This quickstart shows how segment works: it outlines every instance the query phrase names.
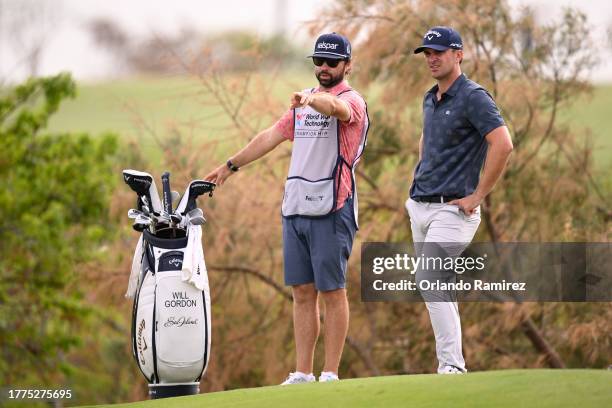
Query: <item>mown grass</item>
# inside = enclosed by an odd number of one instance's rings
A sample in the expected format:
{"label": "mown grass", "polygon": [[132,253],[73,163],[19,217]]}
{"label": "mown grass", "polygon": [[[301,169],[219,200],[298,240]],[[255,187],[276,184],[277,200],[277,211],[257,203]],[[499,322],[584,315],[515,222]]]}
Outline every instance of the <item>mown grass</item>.
{"label": "mown grass", "polygon": [[612,116],[610,107],[612,106],[612,84],[595,86],[592,95],[584,96],[577,98],[571,106],[561,112],[561,119],[562,123],[568,123],[577,133],[590,133],[592,140],[593,156],[596,169],[610,173],[612,169]]}
{"label": "mown grass", "polygon": [[274,386],[212,393],[193,396],[115,405],[105,405],[100,407],[164,408],[217,407],[250,407],[254,408],[289,407],[378,407],[469,408],[510,408],[533,407],[543,408],[576,407],[584,408],[612,406],[612,372],[604,370],[514,370],[471,373],[463,376],[419,375],[392,376],[345,380],[336,383],[295,385],[286,387]]}
{"label": "mown grass", "polygon": [[[64,102],[58,113],[53,117],[49,125],[50,131],[85,131],[95,134],[107,131],[114,131],[123,136],[143,135],[150,137],[152,132],[163,137],[170,127],[178,125],[188,126],[196,125],[206,130],[207,135],[214,134],[231,124],[231,120],[214,98],[209,95],[199,78],[165,77],[167,78],[139,78],[97,83],[79,83],[78,88],[78,95],[75,99]],[[279,76],[268,74],[256,74],[251,82],[250,91],[258,92],[257,81],[273,81],[271,88],[273,97],[278,100],[288,102],[290,92],[312,85],[312,75],[305,71],[296,71]],[[229,74],[224,77],[228,82],[241,81],[239,74]]]}

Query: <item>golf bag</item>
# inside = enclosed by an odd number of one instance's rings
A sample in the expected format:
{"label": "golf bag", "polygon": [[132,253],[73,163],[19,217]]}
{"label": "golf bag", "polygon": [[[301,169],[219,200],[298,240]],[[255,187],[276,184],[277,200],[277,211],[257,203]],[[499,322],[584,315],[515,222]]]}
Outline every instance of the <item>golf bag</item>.
{"label": "golf bag", "polygon": [[143,229],[137,245],[132,264],[132,271],[126,297],[134,297],[131,333],[133,355],[142,373],[149,383],[150,397],[154,398],[193,394],[199,393],[199,383],[206,370],[209,361],[211,341],[211,324],[210,291],[201,240],[201,225],[181,224],[181,227],[159,224],[155,228]]}

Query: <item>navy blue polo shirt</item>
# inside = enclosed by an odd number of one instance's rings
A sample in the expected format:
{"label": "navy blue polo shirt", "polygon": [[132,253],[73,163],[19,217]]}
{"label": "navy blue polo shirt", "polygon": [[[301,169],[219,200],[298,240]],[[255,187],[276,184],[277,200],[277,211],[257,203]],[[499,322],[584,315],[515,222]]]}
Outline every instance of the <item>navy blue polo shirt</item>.
{"label": "navy blue polo shirt", "polygon": [[485,89],[461,74],[437,102],[438,84],[425,93],[423,104],[423,142],[422,159],[417,165],[410,193],[411,198],[423,196],[457,196],[462,197],[472,194],[478,185],[480,174],[486,155],[488,145],[485,136],[493,130],[505,124],[492,97]]}

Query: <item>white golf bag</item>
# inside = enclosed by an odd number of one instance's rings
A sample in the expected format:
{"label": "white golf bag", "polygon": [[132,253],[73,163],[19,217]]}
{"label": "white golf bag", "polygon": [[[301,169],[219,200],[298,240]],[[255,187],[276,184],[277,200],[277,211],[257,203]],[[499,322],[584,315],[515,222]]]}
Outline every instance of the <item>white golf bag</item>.
{"label": "white golf bag", "polygon": [[209,360],[211,341],[211,325],[210,292],[201,241],[201,225],[193,225],[186,229],[175,229],[172,234],[178,237],[164,237],[163,231],[154,235],[148,230],[143,231],[135,252],[127,297],[134,296],[132,319],[132,344],[133,354],[141,371],[149,383],[151,398],[198,393],[200,380],[206,370]]}

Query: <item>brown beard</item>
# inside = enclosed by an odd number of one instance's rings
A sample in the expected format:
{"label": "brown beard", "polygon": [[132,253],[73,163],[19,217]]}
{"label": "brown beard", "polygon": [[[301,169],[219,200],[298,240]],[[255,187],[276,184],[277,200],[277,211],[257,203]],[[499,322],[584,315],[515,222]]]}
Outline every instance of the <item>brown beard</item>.
{"label": "brown beard", "polygon": [[344,72],[341,72],[339,75],[335,76],[328,72],[326,73],[331,77],[328,79],[322,80],[319,76],[323,73],[321,72],[317,74],[316,75],[317,79],[320,85],[325,88],[331,88],[338,84],[344,80]]}

